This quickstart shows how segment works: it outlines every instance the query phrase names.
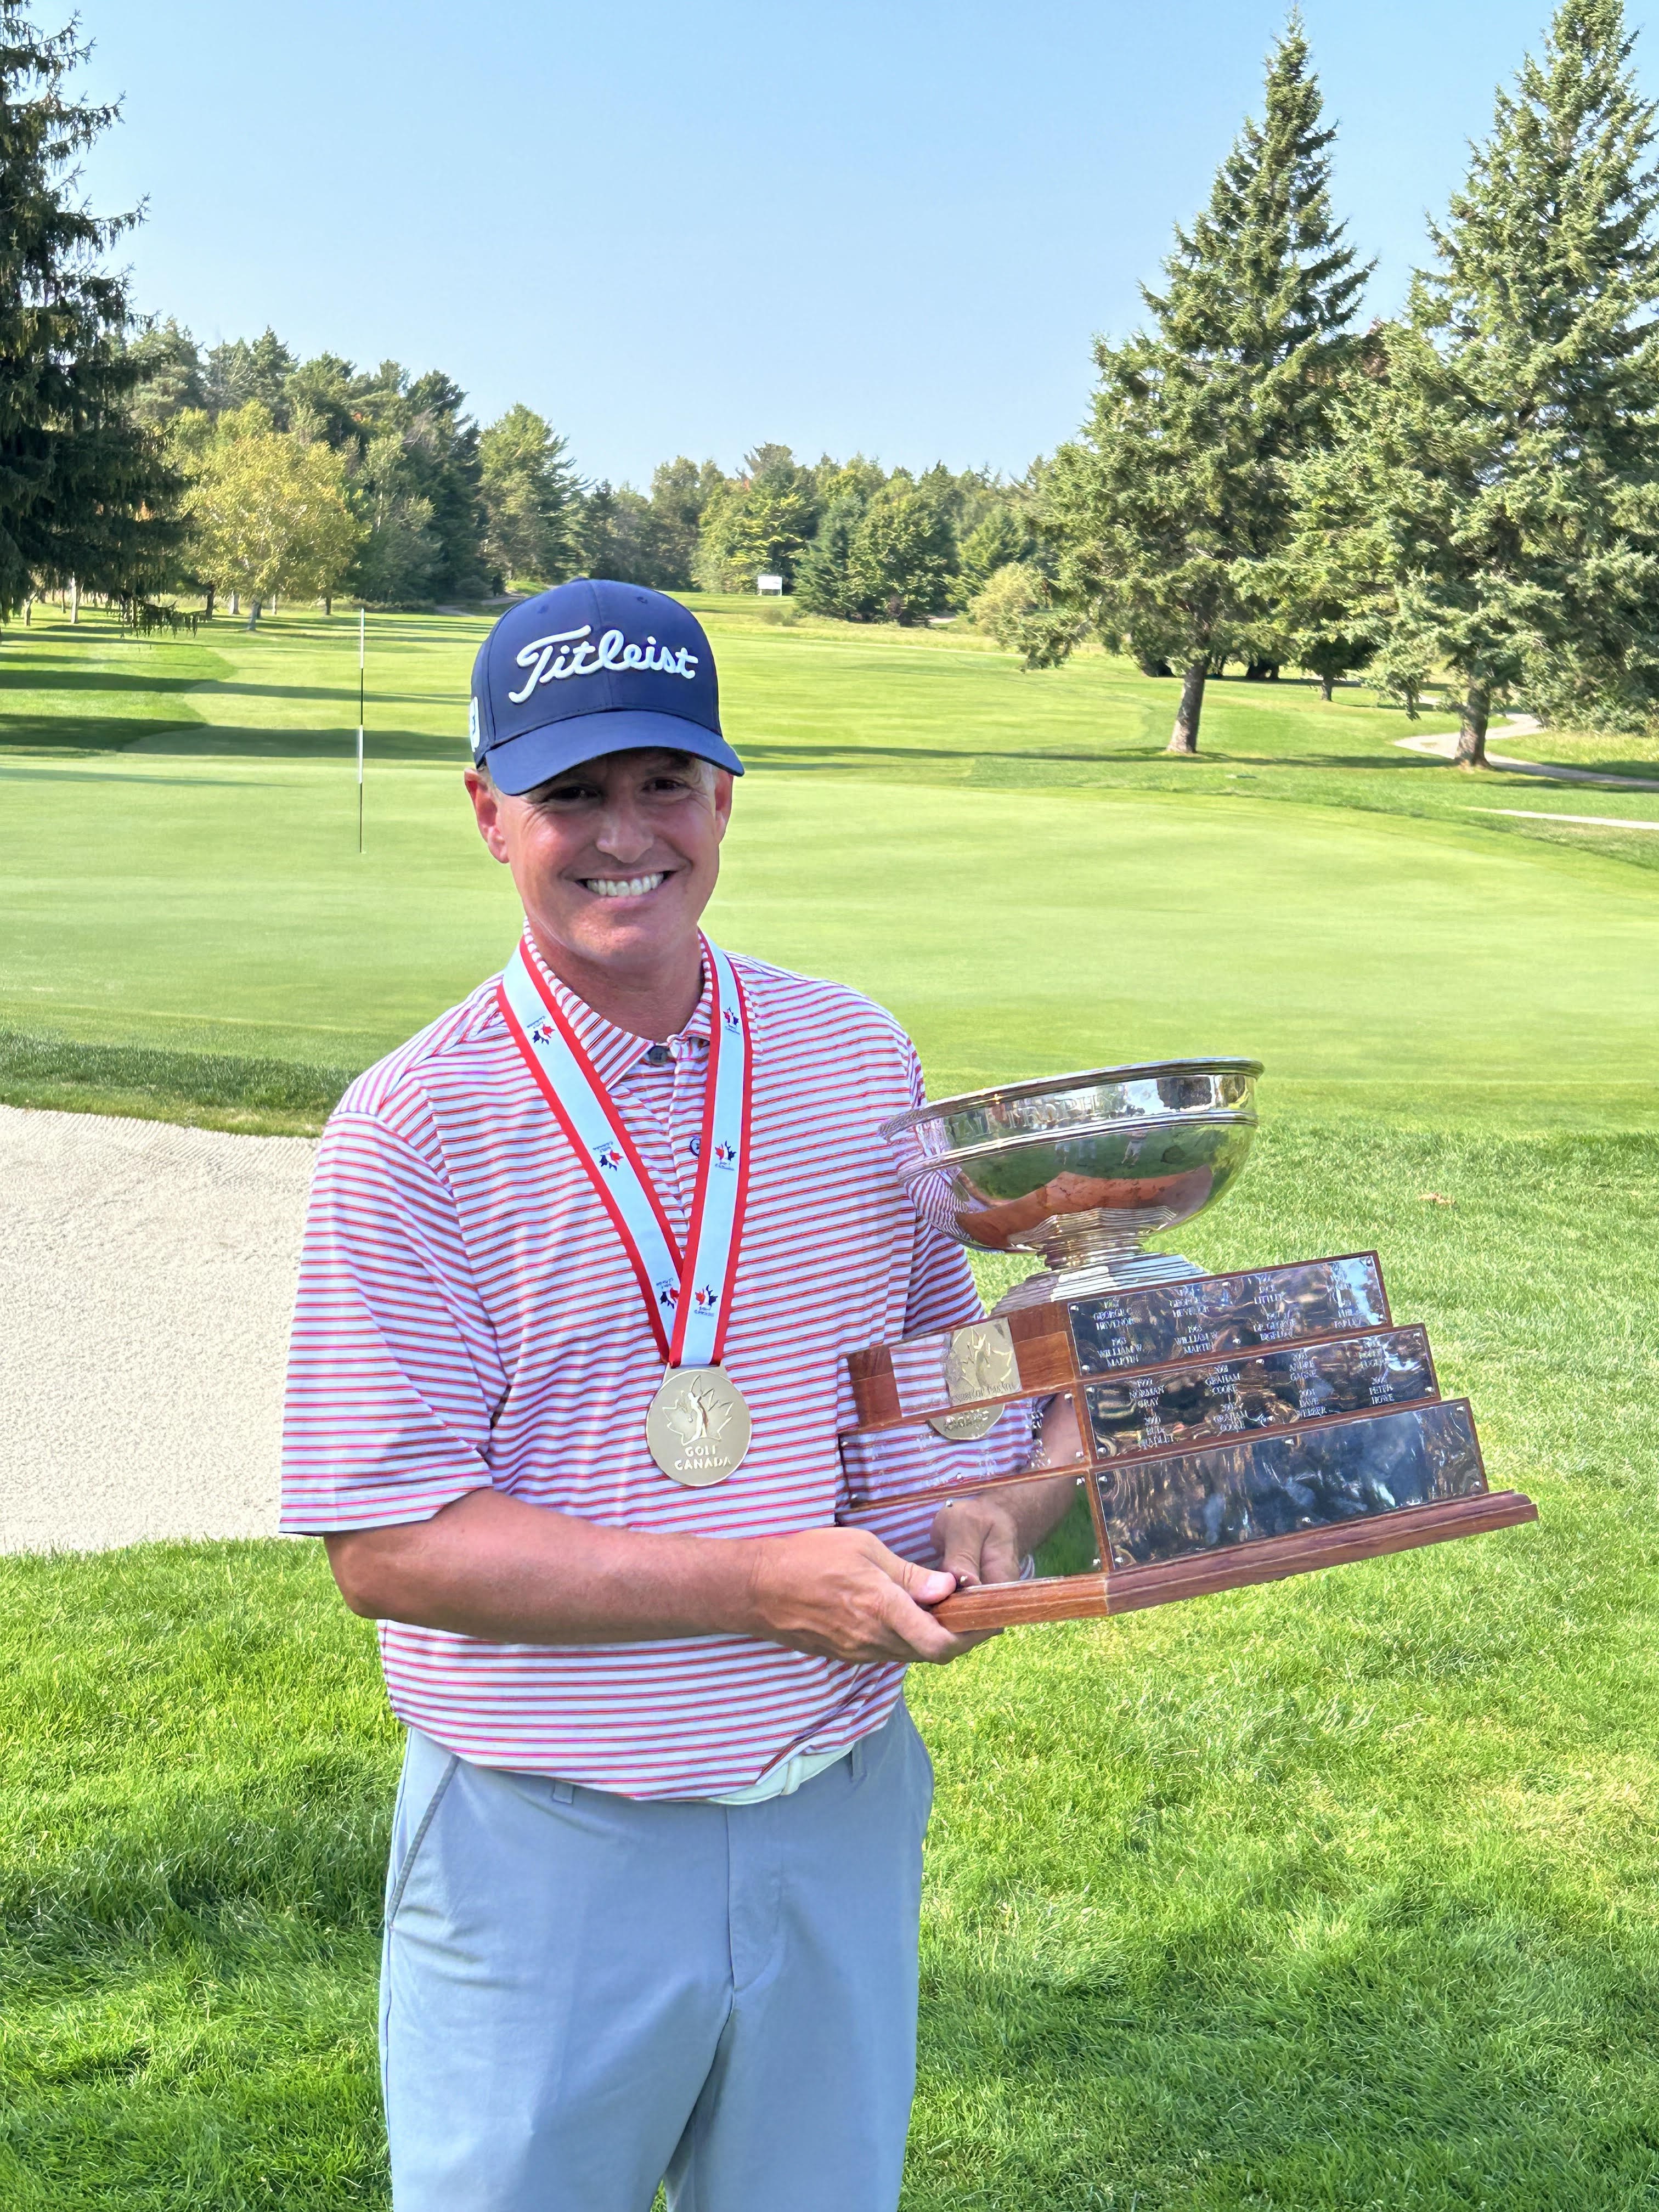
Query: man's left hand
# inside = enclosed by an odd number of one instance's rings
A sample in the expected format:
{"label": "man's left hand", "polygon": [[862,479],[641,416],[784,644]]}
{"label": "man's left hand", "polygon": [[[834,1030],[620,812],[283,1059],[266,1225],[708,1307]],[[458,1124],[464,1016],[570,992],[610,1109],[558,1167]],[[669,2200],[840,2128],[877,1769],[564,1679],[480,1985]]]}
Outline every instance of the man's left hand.
{"label": "man's left hand", "polygon": [[1016,1581],[1020,1577],[1023,1553],[1018,1528],[1013,1515],[991,1495],[983,1494],[947,1501],[938,1511],[933,1525],[933,1540],[943,1570],[955,1574],[958,1589]]}

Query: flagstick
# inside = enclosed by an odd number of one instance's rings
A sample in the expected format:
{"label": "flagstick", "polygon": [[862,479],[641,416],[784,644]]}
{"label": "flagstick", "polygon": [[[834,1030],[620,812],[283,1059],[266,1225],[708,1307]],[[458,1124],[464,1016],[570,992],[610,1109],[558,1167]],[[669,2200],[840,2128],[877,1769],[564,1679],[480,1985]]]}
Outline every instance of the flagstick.
{"label": "flagstick", "polygon": [[358,810],[358,850],[361,857],[364,851],[363,826],[365,654],[365,611],[360,607],[359,661],[359,717],[356,754]]}

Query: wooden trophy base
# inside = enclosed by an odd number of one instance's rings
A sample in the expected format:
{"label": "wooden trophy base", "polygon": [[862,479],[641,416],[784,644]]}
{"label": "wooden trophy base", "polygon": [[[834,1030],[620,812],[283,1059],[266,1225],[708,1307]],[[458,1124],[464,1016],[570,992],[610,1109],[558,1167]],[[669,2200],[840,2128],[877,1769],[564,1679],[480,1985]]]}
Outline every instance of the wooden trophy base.
{"label": "wooden trophy base", "polygon": [[984,1586],[960,1591],[933,1608],[934,1617],[952,1631],[969,1632],[1025,1624],[1109,1616],[1470,1535],[1534,1521],[1538,1509],[1523,1493],[1485,1492],[1276,1537],[1193,1553],[1152,1564],[1093,1573]]}

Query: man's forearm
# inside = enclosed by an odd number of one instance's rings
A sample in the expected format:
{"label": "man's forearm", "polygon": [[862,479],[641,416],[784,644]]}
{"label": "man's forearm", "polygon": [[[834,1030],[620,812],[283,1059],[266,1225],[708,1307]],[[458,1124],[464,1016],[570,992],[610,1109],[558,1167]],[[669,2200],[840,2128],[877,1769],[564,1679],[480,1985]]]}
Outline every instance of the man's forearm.
{"label": "man's forearm", "polygon": [[978,1638],[951,1634],[927,1611],[952,1592],[956,1577],[897,1558],[866,1531],[829,1527],[763,1538],[688,1537],[614,1528],[526,1504],[493,1491],[478,1491],[417,1524],[331,1534],[326,1540],[334,1577],[355,1612],[499,1643],[592,1645],[715,1634],[740,1635],[852,1662],[946,1661],[969,1650]]}
{"label": "man's forearm", "polygon": [[1067,1474],[1006,1487],[1003,1494],[1017,1533],[1017,1540],[1021,1555],[1034,1553],[1071,1511],[1077,1496],[1077,1477]]}
{"label": "man's forearm", "polygon": [[331,1564],[347,1602],[358,1613],[506,1643],[591,1644],[647,1640],[714,1633],[756,1633],[750,1589],[755,1547],[740,1540],[667,1535],[613,1528],[529,1504],[494,1491],[478,1491],[419,1523],[336,1534],[326,1539]]}

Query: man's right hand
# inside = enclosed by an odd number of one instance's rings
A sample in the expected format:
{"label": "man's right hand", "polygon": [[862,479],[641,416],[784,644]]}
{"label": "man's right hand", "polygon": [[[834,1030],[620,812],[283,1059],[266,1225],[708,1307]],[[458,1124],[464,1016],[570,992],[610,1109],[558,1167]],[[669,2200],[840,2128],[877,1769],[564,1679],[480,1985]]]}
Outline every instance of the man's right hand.
{"label": "man's right hand", "polygon": [[715,1539],[629,1531],[566,1516],[481,1488],[421,1522],[333,1533],[327,1544],[338,1585],[355,1611],[495,1642],[583,1645],[736,1633],[844,1662],[945,1662],[973,1649],[983,1636],[952,1634],[926,1610],[953,1593],[957,1577],[902,1560],[866,1531],[832,1528],[770,1538]]}
{"label": "man's right hand", "polygon": [[946,1663],[975,1647],[986,1636],[952,1634],[927,1610],[953,1593],[957,1581],[952,1573],[927,1569],[899,1558],[867,1531],[828,1528],[753,1540],[748,1589],[750,1614],[743,1632],[795,1650],[846,1662]]}

